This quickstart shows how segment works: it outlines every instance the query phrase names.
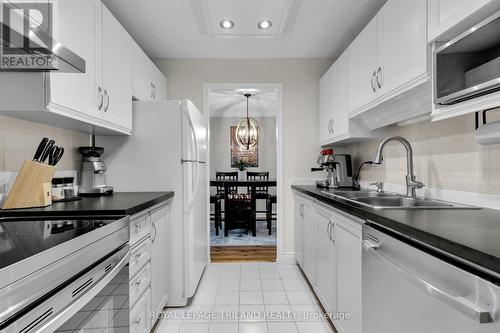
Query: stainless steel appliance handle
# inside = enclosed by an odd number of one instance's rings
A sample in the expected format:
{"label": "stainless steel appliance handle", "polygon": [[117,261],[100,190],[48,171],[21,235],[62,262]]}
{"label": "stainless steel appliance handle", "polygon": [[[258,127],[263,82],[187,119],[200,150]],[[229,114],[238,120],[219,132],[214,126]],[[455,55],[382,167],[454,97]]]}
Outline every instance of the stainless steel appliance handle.
{"label": "stainless steel appliance handle", "polygon": [[40,333],[47,332],[51,332],[57,329],[68,320],[95,297],[114,278],[129,261],[130,251],[128,250],[120,261],[96,284],[82,295],[74,302],[67,306],[64,311],[61,312],[44,325],[39,328],[35,331]]}
{"label": "stainless steel appliance handle", "polygon": [[377,251],[381,246],[381,244],[371,239],[363,239],[363,245],[364,249],[387,268],[396,273],[401,277],[429,295],[439,300],[480,324],[492,322],[492,318],[489,312],[461,297],[456,297],[449,294],[421,278],[414,275],[398,265],[386,258]]}
{"label": "stainless steel appliance handle", "polygon": [[376,79],[377,85],[379,89],[382,87],[383,83],[382,72],[381,67],[380,65],[376,72]]}

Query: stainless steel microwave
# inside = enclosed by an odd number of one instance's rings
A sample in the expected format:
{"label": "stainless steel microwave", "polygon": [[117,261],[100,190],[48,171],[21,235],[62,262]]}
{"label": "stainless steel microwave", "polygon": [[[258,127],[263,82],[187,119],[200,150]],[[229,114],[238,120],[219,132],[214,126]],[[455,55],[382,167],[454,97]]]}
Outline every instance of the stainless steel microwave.
{"label": "stainless steel microwave", "polygon": [[434,48],[434,73],[435,105],[450,105],[455,104],[489,94],[500,91],[500,11],[446,43],[437,43]]}

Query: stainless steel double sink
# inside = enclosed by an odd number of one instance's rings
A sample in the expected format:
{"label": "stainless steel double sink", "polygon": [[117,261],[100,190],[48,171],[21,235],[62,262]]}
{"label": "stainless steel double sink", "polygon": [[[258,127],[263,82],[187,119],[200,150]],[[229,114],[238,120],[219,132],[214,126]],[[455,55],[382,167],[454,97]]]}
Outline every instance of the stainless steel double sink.
{"label": "stainless steel double sink", "polygon": [[481,209],[478,207],[445,201],[420,198],[407,197],[394,193],[370,191],[365,190],[359,191],[326,190],[325,190],[320,191],[330,196],[340,198],[357,204],[375,209],[400,209],[404,210],[417,209]]}

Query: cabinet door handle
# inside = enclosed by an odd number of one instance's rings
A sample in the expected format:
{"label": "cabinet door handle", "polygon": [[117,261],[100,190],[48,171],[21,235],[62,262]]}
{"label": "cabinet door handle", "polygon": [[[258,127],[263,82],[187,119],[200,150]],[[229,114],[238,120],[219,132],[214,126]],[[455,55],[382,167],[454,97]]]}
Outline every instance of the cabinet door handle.
{"label": "cabinet door handle", "polygon": [[331,240],[330,231],[330,227],[332,222],[330,220],[328,224],[327,223],[326,232],[327,234],[329,239]]}
{"label": "cabinet door handle", "polygon": [[335,243],[333,236],[333,234],[334,222],[330,222],[331,224],[329,230],[329,237],[332,242]]}
{"label": "cabinet door handle", "polygon": [[150,97],[153,98],[154,98],[154,87],[153,83],[150,83],[151,91]]}
{"label": "cabinet door handle", "polygon": [[377,85],[379,89],[382,87],[383,83],[382,72],[381,67],[380,65],[376,72],[376,79]]}
{"label": "cabinet door handle", "polygon": [[155,84],[152,84],[153,88],[153,98],[156,98],[157,94],[157,90]]}
{"label": "cabinet door handle", "polygon": [[104,109],[104,112],[107,112],[109,108],[110,104],[110,97],[106,89],[104,89],[104,94],[106,98],[106,105]]}
{"label": "cabinet door handle", "polygon": [[374,81],[375,81],[376,71],[374,71],[371,78],[371,85],[373,92],[376,92],[376,87]]}
{"label": "cabinet door handle", "polygon": [[153,244],[154,243],[157,237],[157,230],[156,226],[154,222],[152,222],[152,224],[154,231],[154,238],[152,240]]}
{"label": "cabinet door handle", "polygon": [[98,110],[100,111],[102,109],[104,101],[103,91],[102,87],[99,86],[98,89],[98,94],[100,98],[100,102],[98,104]]}
{"label": "cabinet door handle", "polygon": [[333,136],[334,132],[334,119],[331,119],[330,122],[331,133]]}

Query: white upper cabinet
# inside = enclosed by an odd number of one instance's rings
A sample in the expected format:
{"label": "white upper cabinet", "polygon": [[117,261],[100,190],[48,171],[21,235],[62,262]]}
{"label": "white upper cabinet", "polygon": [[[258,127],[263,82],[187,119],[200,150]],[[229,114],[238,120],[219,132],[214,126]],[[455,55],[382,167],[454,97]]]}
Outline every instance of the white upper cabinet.
{"label": "white upper cabinet", "polygon": [[133,41],[133,59],[132,90],[134,98],[144,101],[151,100],[162,100],[166,99],[167,79],[165,76],[137,44]]}
{"label": "white upper cabinet", "polygon": [[[381,10],[377,16],[377,23],[378,39],[377,37],[378,63],[376,78],[377,87],[380,96],[395,90],[414,79],[427,74],[428,52],[426,33],[427,29],[426,22],[427,8],[425,0],[393,0],[388,2]],[[408,15],[405,13],[412,13]]]}
{"label": "white upper cabinet", "polygon": [[152,61],[151,63],[151,68],[152,72],[151,75],[151,79],[153,91],[153,99],[156,100],[163,100],[167,98],[167,79],[163,73],[156,66]]}
{"label": "white upper cabinet", "polygon": [[500,8],[500,2],[497,0],[428,0],[428,41],[443,40],[447,40],[454,35],[461,32],[460,23],[464,22],[466,26],[475,24],[487,17]]}
{"label": "white upper cabinet", "polygon": [[375,134],[370,131],[358,121],[349,118],[349,89],[350,77],[349,72],[350,49],[348,49],[336,60],[320,80],[320,98],[319,123],[320,145],[325,146],[335,143],[338,144],[344,144],[356,141],[362,138],[372,137]]}
{"label": "white upper cabinet", "polygon": [[150,100],[166,98],[167,79],[161,72],[137,45],[123,27],[107,8],[98,0],[66,0],[62,1],[52,0],[52,18],[53,38],[85,60],[86,64],[85,73],[75,73],[53,72],[48,73],[34,72],[27,73],[13,72],[1,72],[0,80],[0,114],[16,117],[84,132],[93,132],[99,134],[132,134],[132,98]]}
{"label": "white upper cabinet", "polygon": [[97,107],[101,97],[98,91],[98,87],[100,67],[101,23],[101,4],[99,0],[82,1],[78,0],[66,0],[53,3],[53,16],[56,21],[53,25],[55,39],[86,60],[86,73],[60,73],[48,74],[48,86],[50,98],[47,107],[51,109],[73,110],[95,118],[102,118],[102,111]]}
{"label": "white upper cabinet", "polygon": [[356,110],[375,100],[379,94],[376,88],[376,74],[379,64],[377,57],[377,15],[370,22],[356,38],[349,47],[349,107],[351,111]]}
{"label": "white upper cabinet", "polygon": [[131,43],[130,37],[126,31],[107,8],[103,5],[103,28],[102,65],[103,69],[102,74],[102,86],[104,98],[103,105],[103,119],[109,122],[123,127],[126,129],[132,129],[132,68],[130,47]]}
{"label": "white upper cabinet", "polygon": [[421,116],[430,112],[431,107],[430,68],[430,49],[427,43],[427,0],[389,0],[352,43],[349,48],[349,116],[353,119],[357,119],[369,129],[375,129]]}
{"label": "white upper cabinet", "polygon": [[349,73],[348,52],[344,52],[337,60],[332,67],[334,69],[333,74],[332,95],[333,105],[332,112],[333,110],[332,132],[334,138],[341,138],[348,137],[350,133],[350,123],[348,115],[349,111]]}
{"label": "white upper cabinet", "polygon": [[334,108],[333,99],[333,76],[334,68],[333,64],[321,78],[319,82],[319,125],[319,138],[320,144],[328,141],[333,135],[332,131],[333,131],[332,123],[333,121],[333,106]]}
{"label": "white upper cabinet", "polygon": [[132,89],[133,97],[138,100],[148,100],[152,97],[152,92],[150,83],[150,65],[148,56],[144,52],[134,40],[132,43]]}

